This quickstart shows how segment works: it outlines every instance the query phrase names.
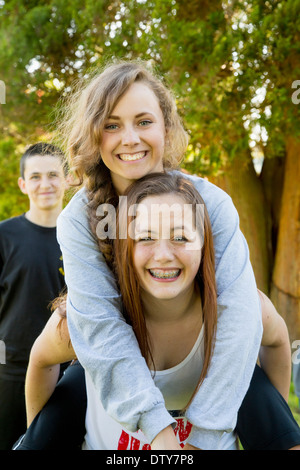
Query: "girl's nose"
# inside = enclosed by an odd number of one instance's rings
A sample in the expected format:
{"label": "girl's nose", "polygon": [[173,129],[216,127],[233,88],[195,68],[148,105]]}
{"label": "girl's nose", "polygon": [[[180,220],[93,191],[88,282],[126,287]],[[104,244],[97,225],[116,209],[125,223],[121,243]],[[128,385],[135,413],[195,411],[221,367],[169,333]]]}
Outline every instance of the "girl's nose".
{"label": "girl's nose", "polygon": [[155,243],[154,254],[154,259],[155,261],[166,262],[170,261],[174,259],[174,255],[173,248],[169,240],[160,239]]}
{"label": "girl's nose", "polygon": [[132,146],[137,144],[140,143],[140,138],[138,133],[132,126],[124,128],[124,130],[122,136],[122,143],[123,145]]}

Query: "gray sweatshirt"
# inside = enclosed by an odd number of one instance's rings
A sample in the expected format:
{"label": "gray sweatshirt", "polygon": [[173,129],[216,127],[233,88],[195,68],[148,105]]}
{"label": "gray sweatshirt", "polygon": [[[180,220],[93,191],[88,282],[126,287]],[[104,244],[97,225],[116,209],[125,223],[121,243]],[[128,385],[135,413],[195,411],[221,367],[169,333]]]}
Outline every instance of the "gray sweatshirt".
{"label": "gray sweatshirt", "polygon": [[[170,424],[174,424],[174,420],[165,408],[162,394],[155,385],[144,359],[141,355],[138,344],[132,329],[124,320],[121,313],[121,301],[113,275],[107,266],[89,226],[86,209],[87,198],[84,188],[77,192],[58,218],[57,230],[59,243],[62,250],[66,282],[68,289],[67,316],[71,340],[79,361],[91,376],[104,408],[109,415],[130,431],[141,429],[150,441],[163,429]],[[238,410],[248,389],[258,355],[262,334],[261,310],[254,277],[250,262],[247,244],[239,228],[239,218],[231,199],[225,192],[202,178],[186,175],[195,185],[207,207],[211,222],[215,245],[217,289],[218,293],[218,319],[216,343],[209,372],[187,411],[187,417],[193,426],[188,443],[202,449],[215,449],[224,432],[230,432],[235,428]]]}

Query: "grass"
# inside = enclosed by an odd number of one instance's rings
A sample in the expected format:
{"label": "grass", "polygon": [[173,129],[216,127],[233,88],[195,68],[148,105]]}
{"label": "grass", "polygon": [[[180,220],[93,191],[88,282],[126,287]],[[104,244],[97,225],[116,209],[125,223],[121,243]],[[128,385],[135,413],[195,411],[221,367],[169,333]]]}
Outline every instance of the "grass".
{"label": "grass", "polygon": [[291,384],[289,398],[288,403],[292,412],[294,417],[300,427],[300,409],[299,400],[297,396],[295,394],[293,381]]}

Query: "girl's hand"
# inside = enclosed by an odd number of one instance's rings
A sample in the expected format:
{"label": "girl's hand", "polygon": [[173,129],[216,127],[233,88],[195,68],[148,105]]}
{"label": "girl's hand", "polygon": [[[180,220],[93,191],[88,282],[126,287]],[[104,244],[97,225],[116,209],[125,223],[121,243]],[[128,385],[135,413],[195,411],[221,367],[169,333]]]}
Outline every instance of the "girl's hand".
{"label": "girl's hand", "polygon": [[151,444],[151,450],[182,450],[182,449],[177,440],[173,430],[172,426],[168,426],[159,433],[154,439]]}
{"label": "girl's hand", "polygon": [[189,451],[200,450],[202,450],[188,443],[186,443],[182,450],[185,451]]}

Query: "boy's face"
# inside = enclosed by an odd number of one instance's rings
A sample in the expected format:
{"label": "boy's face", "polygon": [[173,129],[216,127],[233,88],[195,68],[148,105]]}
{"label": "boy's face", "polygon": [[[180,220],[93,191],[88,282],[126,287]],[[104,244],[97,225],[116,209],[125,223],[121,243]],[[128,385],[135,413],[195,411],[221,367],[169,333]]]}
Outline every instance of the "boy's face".
{"label": "boy's face", "polygon": [[20,177],[18,181],[19,186],[22,192],[28,195],[30,202],[31,208],[35,207],[36,209],[43,210],[50,210],[55,209],[62,204],[66,183],[62,164],[60,158],[53,156],[41,156],[37,155],[28,158],[25,163],[24,179]]}

